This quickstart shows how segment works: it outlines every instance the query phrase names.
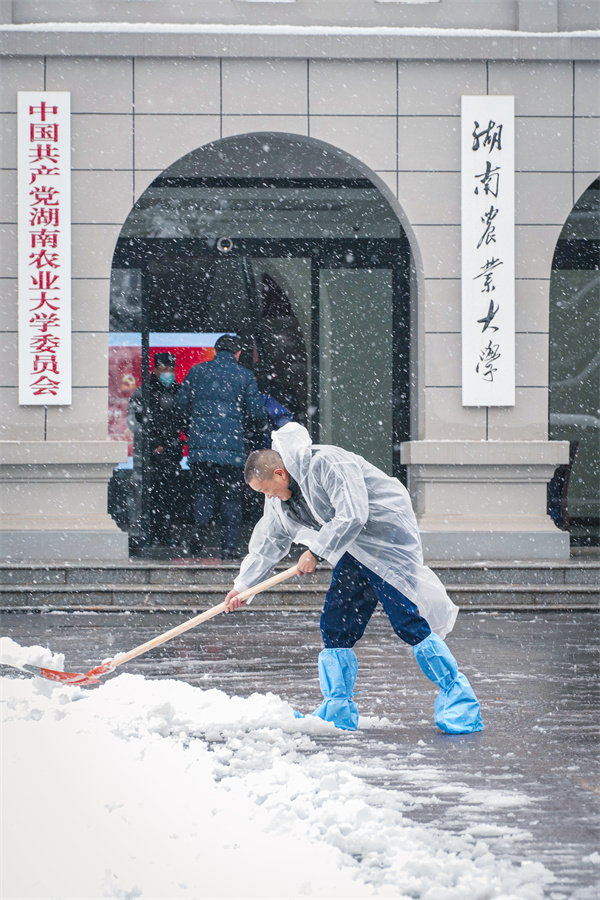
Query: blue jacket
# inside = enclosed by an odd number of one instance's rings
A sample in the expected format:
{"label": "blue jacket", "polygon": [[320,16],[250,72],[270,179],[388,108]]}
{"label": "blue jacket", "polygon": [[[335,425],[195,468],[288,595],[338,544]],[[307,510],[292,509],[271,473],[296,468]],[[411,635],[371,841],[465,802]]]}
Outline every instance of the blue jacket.
{"label": "blue jacket", "polygon": [[191,367],[176,397],[176,407],[184,416],[187,421],[188,457],[190,463],[201,462],[210,462],[242,468],[245,462],[244,426],[259,429],[267,427],[267,418],[254,376],[249,370],[239,365],[232,353],[221,350],[213,360]]}

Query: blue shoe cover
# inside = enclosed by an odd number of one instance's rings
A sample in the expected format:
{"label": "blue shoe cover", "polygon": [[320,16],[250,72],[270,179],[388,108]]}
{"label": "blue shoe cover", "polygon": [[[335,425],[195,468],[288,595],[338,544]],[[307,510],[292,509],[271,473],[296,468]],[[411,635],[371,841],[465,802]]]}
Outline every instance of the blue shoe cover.
{"label": "blue shoe cover", "polygon": [[333,722],[337,728],[347,730],[357,730],[359,714],[357,704],[351,699],[358,668],[356,656],[353,650],[348,648],[327,648],[320,653],[318,661],[320,685],[325,701],[311,714],[327,721]]}
{"label": "blue shoe cover", "polygon": [[459,672],[457,663],[444,641],[436,633],[431,633],[426,639],[413,647],[413,651],[418,664],[426,676],[441,688],[434,707],[436,725],[443,731],[450,734],[469,733],[484,730],[479,704],[466,676]]}

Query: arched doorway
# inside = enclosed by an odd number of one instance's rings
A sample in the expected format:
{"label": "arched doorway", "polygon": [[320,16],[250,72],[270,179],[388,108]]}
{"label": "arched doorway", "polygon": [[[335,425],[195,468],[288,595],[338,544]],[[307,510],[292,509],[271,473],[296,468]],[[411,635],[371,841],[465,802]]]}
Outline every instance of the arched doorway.
{"label": "arched doorway", "polygon": [[549,488],[549,512],[560,527],[570,531],[572,544],[582,546],[600,546],[600,414],[599,410],[600,384],[600,177],[592,183],[575,204],[561,232],[553,260],[550,294],[549,434],[551,439],[570,442],[571,458],[569,466],[559,468]]}
{"label": "arched doorway", "polygon": [[[237,333],[243,344],[241,363],[253,371],[260,388],[285,405],[308,428],[315,442],[340,444],[365,456],[384,470],[402,477],[399,442],[409,439],[409,301],[410,246],[398,217],[378,187],[347,155],[324,143],[292,135],[262,133],[226,138],[187,154],[157,177],[134,206],[123,227],[113,258],[111,289],[110,358],[110,434],[132,441],[127,429],[127,405],[133,389],[146,386],[154,352],[169,350],[177,357],[176,377],[180,382],[191,366],[212,357],[215,340],[223,333]],[[144,508],[144,442],[137,439],[127,473],[117,473],[112,485],[112,511],[119,524],[130,531],[133,547],[147,544]],[[249,524],[256,513],[249,498],[247,516]],[[173,553],[179,553],[182,538],[177,536]],[[117,481],[129,486],[120,492]],[[185,513],[180,531],[185,534]]]}

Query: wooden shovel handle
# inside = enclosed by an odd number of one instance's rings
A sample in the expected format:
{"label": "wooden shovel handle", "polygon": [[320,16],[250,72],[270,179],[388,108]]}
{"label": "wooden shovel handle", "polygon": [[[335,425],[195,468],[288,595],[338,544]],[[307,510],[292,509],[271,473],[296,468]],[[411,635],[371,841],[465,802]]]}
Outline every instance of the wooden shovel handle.
{"label": "wooden shovel handle", "polygon": [[[110,668],[113,669],[162,644],[219,614],[225,610],[225,600],[219,604],[191,619],[150,640],[126,653],[118,654],[111,662]],[[246,599],[298,574],[296,564],[282,572],[275,575],[253,587],[240,592],[237,596],[241,599]]]}
{"label": "wooden shovel handle", "polygon": [[237,595],[237,598],[244,600],[256,594],[269,589],[269,588],[298,574],[297,564],[279,573],[251,588],[248,588]]}

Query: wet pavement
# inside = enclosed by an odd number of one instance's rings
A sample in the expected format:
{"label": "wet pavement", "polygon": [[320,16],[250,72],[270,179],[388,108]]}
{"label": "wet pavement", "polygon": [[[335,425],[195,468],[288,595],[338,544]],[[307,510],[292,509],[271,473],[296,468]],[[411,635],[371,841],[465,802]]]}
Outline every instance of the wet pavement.
{"label": "wet pavement", "polygon": [[[482,702],[485,732],[468,736],[445,736],[433,726],[433,702],[437,691],[420,672],[410,649],[396,638],[383,614],[375,616],[356,650],[359,661],[358,702],[361,715],[367,718],[359,732],[314,737],[316,748],[352,764],[357,775],[374,784],[400,792],[407,820],[430,823],[460,835],[466,832],[485,841],[496,855],[521,863],[542,862],[557,878],[544,892],[552,900],[595,900],[600,894],[600,774],[598,744],[600,693],[598,686],[599,618],[592,612],[549,612],[541,613],[462,613],[448,642]],[[316,658],[321,647],[317,612],[266,612],[256,608],[217,618],[130,663],[118,671],[140,672],[149,678],[173,678],[243,696],[271,690],[306,712],[320,703]],[[50,613],[41,614],[5,613],[1,632],[23,645],[41,644],[65,655],[67,670],[83,671],[118,652],[128,650],[185,620],[186,615],[169,613]]]}

